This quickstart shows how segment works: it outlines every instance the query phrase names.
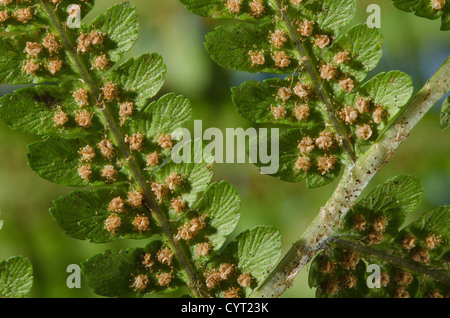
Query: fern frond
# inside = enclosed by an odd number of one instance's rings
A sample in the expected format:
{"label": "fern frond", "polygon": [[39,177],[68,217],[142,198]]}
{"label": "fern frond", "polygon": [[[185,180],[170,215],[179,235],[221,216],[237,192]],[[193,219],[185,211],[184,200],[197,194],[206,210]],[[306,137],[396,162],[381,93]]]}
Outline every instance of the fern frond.
{"label": "fern frond", "polygon": [[144,248],[121,251],[108,251],[85,262],[82,271],[95,292],[105,296],[141,296],[153,293],[166,293],[187,286],[196,297],[248,296],[265,278],[280,256],[280,238],[276,229],[269,227],[257,227],[240,235],[231,245],[224,247],[225,240],[234,230],[238,221],[240,200],[236,190],[225,182],[211,183],[212,167],[209,163],[175,163],[171,152],[181,138],[183,128],[191,118],[191,105],[185,97],[170,93],[155,100],[155,96],[163,86],[166,67],[158,54],[145,54],[120,63],[122,55],[130,49],[138,37],[139,22],[135,7],[126,2],[113,6],[89,24],[73,29],[66,26],[69,17],[68,6],[75,3],[80,6],[83,17],[91,8],[94,1],[56,1],[40,0],[31,5],[26,2],[7,4],[7,11],[30,10],[34,14],[26,21],[6,20],[3,24],[4,30],[20,32],[7,34],[0,44],[3,59],[0,73],[1,83],[39,83],[0,98],[0,118],[13,129],[42,136],[42,140],[28,145],[29,166],[41,177],[58,184],[75,187],[89,187],[58,198],[49,212],[68,236],[97,243],[105,243],[119,238],[136,239],[152,238],[152,242]]}
{"label": "fern frond", "polygon": [[[448,243],[450,239],[450,210],[448,206],[438,207],[422,215],[405,227],[405,217],[415,211],[423,198],[423,188],[417,179],[406,176],[397,176],[379,186],[356,205],[345,217],[342,228],[330,238],[330,248],[321,253],[314,259],[309,276],[310,287],[318,287],[316,295],[322,297],[448,297],[450,290],[450,277],[448,273],[450,251]],[[380,267],[378,288],[369,288],[367,282],[372,271],[367,267],[372,264]]]}
{"label": "fern frond", "polygon": [[246,22],[218,27],[206,37],[206,47],[213,60],[223,67],[248,72],[265,72],[275,74],[285,74],[286,78],[272,78],[263,82],[250,81],[232,89],[233,99],[239,113],[244,117],[258,124],[274,124],[285,129],[280,138],[280,170],[273,175],[290,182],[297,182],[306,179],[308,187],[318,187],[329,183],[337,178],[341,167],[352,164],[364,153],[366,146],[371,145],[380,137],[393,118],[397,116],[412,94],[412,82],[409,76],[399,71],[395,71],[379,74],[364,82],[367,73],[376,66],[382,54],[382,37],[376,29],[371,29],[366,25],[355,25],[343,34],[339,31],[348,24],[356,12],[356,0],[339,1],[323,0],[312,1],[262,0],[245,1],[235,0],[218,0],[211,3],[199,0],[181,0],[194,13],[215,18],[230,18]]}

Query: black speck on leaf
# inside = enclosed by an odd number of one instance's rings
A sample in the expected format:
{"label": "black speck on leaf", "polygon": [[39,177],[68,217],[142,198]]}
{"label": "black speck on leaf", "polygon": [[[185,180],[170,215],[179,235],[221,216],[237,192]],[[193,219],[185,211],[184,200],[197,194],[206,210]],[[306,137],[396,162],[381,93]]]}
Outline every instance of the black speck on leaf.
{"label": "black speck on leaf", "polygon": [[52,109],[57,107],[61,102],[60,100],[52,96],[48,93],[45,93],[41,95],[35,94],[34,93],[33,98],[36,102],[45,104],[47,108]]}

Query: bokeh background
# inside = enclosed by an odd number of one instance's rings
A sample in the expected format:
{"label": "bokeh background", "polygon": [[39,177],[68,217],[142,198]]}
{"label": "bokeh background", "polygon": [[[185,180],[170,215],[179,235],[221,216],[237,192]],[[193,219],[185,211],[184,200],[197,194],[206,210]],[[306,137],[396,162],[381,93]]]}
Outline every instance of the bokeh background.
{"label": "bokeh background", "polygon": [[[147,242],[123,240],[108,244],[97,245],[67,237],[53,220],[48,211],[54,199],[73,190],[47,182],[36,175],[28,168],[25,155],[27,144],[38,139],[32,136],[11,131],[0,122],[0,218],[4,220],[4,228],[0,232],[0,260],[16,255],[28,256],[33,263],[35,279],[30,297],[97,297],[83,281],[81,289],[67,289],[66,284],[67,274],[66,269],[69,264],[77,264],[105,249],[140,246]],[[248,127],[251,123],[241,118],[235,110],[230,97],[230,87],[238,85],[247,80],[267,78],[267,74],[251,74],[220,69],[209,57],[204,48],[204,35],[220,23],[192,15],[176,0],[131,0],[137,7],[141,22],[141,34],[138,42],[125,58],[148,52],[158,52],[164,57],[168,70],[165,91],[174,91],[187,97],[192,101],[194,119],[203,120],[203,128],[214,127],[223,128]],[[303,183],[293,184],[260,174],[252,164],[222,164],[215,167],[215,180],[225,180],[236,187],[242,199],[241,217],[236,233],[260,224],[277,226],[283,234],[283,255],[305,229],[334,190],[337,182],[318,189],[308,190]],[[365,23],[368,16],[366,9],[369,4],[376,3],[381,7],[381,32],[385,38],[383,58],[372,74],[392,70],[401,70],[411,75],[417,91],[445,60],[450,54],[450,32],[439,31],[440,20],[430,21],[397,10],[390,1],[360,0],[358,7],[358,14],[352,23]],[[450,129],[442,132],[439,127],[439,104],[419,124],[405,143],[399,148],[394,157],[373,180],[366,192],[387,179],[399,174],[413,175],[421,179],[425,188],[425,198],[418,212],[424,212],[432,207],[450,203]],[[314,297],[314,292],[307,285],[307,270],[303,270],[297,277],[292,287],[282,297]],[[91,19],[119,0],[96,0],[96,7],[85,20]],[[9,86],[0,86],[0,95],[11,92],[13,88]]]}

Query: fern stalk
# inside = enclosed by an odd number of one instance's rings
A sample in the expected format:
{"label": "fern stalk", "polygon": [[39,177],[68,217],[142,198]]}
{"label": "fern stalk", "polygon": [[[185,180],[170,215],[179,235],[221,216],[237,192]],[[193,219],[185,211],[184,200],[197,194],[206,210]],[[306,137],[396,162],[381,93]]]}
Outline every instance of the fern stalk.
{"label": "fern stalk", "polygon": [[318,64],[314,55],[306,45],[301,40],[293,27],[293,23],[283,7],[282,0],[275,0],[276,5],[280,15],[284,21],[290,37],[293,41],[303,61],[302,65],[306,73],[308,73],[312,80],[315,90],[318,94],[320,99],[323,103],[330,121],[335,129],[338,136],[342,139],[343,147],[349,156],[351,161],[355,161],[357,157],[355,152],[353,143],[349,137],[349,133],[342,121],[338,120],[336,114],[338,110],[333,101],[332,94],[328,83],[320,78],[318,71]]}
{"label": "fern stalk", "polygon": [[287,253],[270,276],[252,296],[257,297],[278,297],[283,294],[286,289],[292,285],[292,281],[302,268],[311,261],[314,256],[327,245],[330,237],[339,227],[346,214],[352,207],[375,174],[386,165],[399,145],[404,141],[415,126],[423,117],[450,89],[450,59],[449,57],[433,76],[408,104],[402,112],[378,141],[359,157],[355,164],[347,167],[338,185],[330,198],[319,214],[300,238]]}
{"label": "fern stalk", "polygon": [[450,286],[450,276],[444,274],[440,272],[435,270],[431,270],[427,267],[408,260],[404,258],[398,257],[389,253],[372,248],[365,245],[339,238],[333,238],[330,242],[331,246],[354,251],[359,253],[367,257],[374,257],[380,260],[384,261],[397,267],[410,272],[419,273],[425,275],[438,281]]}

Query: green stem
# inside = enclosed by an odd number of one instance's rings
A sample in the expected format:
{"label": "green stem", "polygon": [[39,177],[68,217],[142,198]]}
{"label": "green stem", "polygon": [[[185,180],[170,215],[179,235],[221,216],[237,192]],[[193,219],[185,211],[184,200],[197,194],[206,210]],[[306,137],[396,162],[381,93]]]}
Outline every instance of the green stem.
{"label": "green stem", "polygon": [[400,144],[404,141],[415,126],[431,108],[438,101],[450,90],[450,56],[434,75],[408,104],[401,113],[375,144],[370,147],[354,164],[347,166],[340,182],[329,200],[312,223],[299,239],[288,252],[268,278],[252,296],[257,297],[280,297],[287,288],[291,286],[293,280],[298,273],[327,243],[334,231],[338,229],[346,214],[356,202],[359,196],[376,173],[382,169],[389,161]]}
{"label": "green stem", "polygon": [[101,113],[105,122],[110,129],[113,138],[115,143],[118,147],[121,155],[126,161],[135,180],[142,192],[146,206],[153,217],[159,224],[167,242],[186,275],[190,285],[197,297],[214,297],[207,289],[202,278],[200,278],[186,251],[186,248],[182,246],[174,240],[174,232],[170,225],[170,223],[158,204],[154,195],[149,186],[147,181],[141,172],[138,164],[125,142],[125,138],[108,107],[101,99],[101,91],[95,80],[91,75],[85,61],[78,55],[73,42],[68,35],[60,22],[46,2],[45,0],[40,0],[42,5],[50,19],[54,28],[57,30],[70,57],[77,67],[80,75],[99,105],[102,105]]}
{"label": "green stem", "polygon": [[424,266],[388,252],[383,251],[358,243],[337,237],[334,238],[330,239],[330,245],[338,247],[344,249],[355,251],[365,256],[370,257],[374,257],[404,270],[418,274],[425,275],[435,280],[443,283],[450,286],[450,276],[444,272]]}

